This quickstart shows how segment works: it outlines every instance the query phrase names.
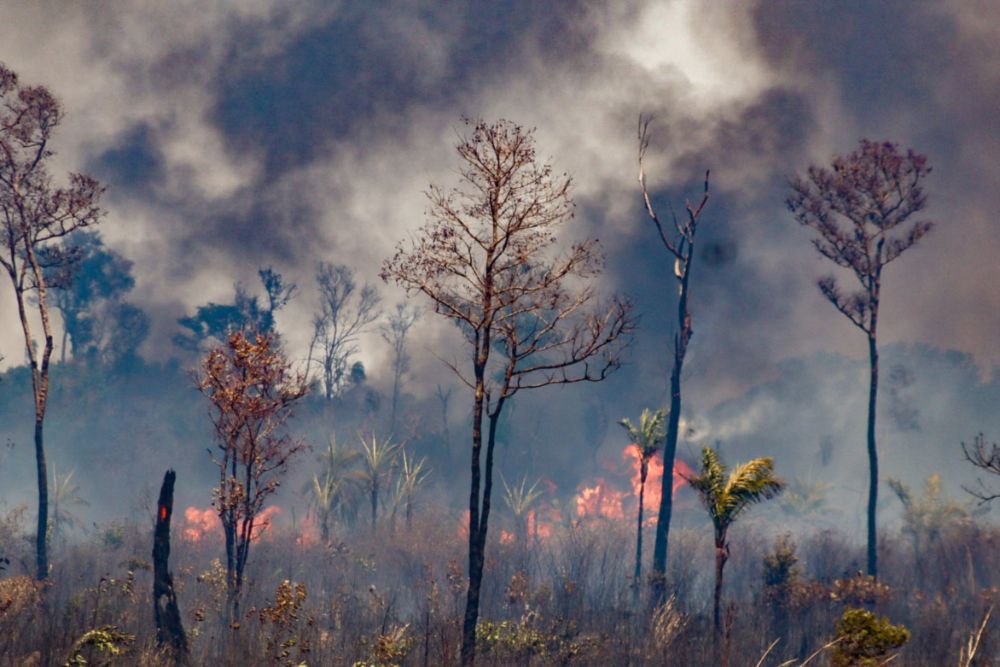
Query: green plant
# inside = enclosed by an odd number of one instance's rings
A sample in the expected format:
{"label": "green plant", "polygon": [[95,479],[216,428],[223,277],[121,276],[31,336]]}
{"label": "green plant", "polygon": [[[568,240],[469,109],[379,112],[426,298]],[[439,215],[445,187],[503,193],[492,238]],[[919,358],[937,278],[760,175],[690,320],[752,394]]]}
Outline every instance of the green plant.
{"label": "green plant", "polygon": [[414,646],[415,640],[409,633],[409,624],[397,626],[377,636],[371,644],[369,649],[370,653],[368,659],[354,662],[352,667],[399,667]]}
{"label": "green plant", "polygon": [[782,509],[788,514],[802,518],[810,518],[825,514],[828,510],[827,505],[826,494],[832,485],[826,482],[800,479],[794,479],[789,482],[788,486],[779,503]]}
{"label": "green plant", "polygon": [[910,632],[902,625],[892,625],[886,617],[880,619],[872,612],[857,608],[847,608],[836,624],[836,643],[832,655],[832,664],[836,667],[873,667],[884,664],[888,653],[902,646],[910,638]]}
{"label": "green plant", "polygon": [[376,525],[380,491],[384,482],[389,480],[397,457],[402,445],[393,444],[390,437],[380,441],[373,432],[368,439],[360,434],[362,467],[361,478],[369,495],[371,508],[371,525],[374,532]]}
{"label": "green plant", "polygon": [[407,527],[411,527],[414,504],[414,497],[417,491],[427,482],[430,472],[426,465],[427,461],[426,457],[422,457],[418,460],[410,457],[406,451],[402,450],[400,458],[400,464],[396,480],[393,507],[393,517],[401,504],[403,508]]}
{"label": "green plant", "polygon": [[355,467],[361,457],[361,453],[338,445],[335,437],[331,437],[326,449],[319,458],[321,473],[313,475],[304,488],[309,497],[309,506],[320,527],[322,542],[329,545],[331,527],[335,518],[339,518],[343,521],[353,521],[356,516],[360,499],[359,492],[362,480],[362,472]]}
{"label": "green plant", "polygon": [[714,610],[713,618],[716,631],[721,632],[721,593],[724,566],[729,557],[728,530],[738,517],[752,505],[772,498],[780,494],[785,484],[773,474],[773,460],[769,457],[758,458],[735,466],[730,472],[722,462],[717,453],[712,448],[704,448],[700,474],[687,480],[691,487],[698,493],[712,520],[714,526],[716,555]]}
{"label": "green plant", "polygon": [[273,603],[258,610],[258,617],[262,632],[267,628],[271,629],[265,633],[266,651],[270,659],[279,664],[290,666],[300,664],[291,658],[291,651],[297,646],[300,654],[308,653],[309,647],[305,645],[298,631],[301,609],[307,597],[307,590],[305,584],[292,582],[286,579],[280,582],[276,587]]}
{"label": "green plant", "polygon": [[528,486],[526,477],[522,477],[521,482],[515,486],[508,485],[505,479],[500,477],[504,488],[504,501],[514,517],[516,542],[523,546],[527,546],[529,538],[528,518],[532,508],[543,493],[538,487],[540,480],[536,480],[532,485]]}
{"label": "green plant", "polygon": [[618,422],[626,431],[631,441],[640,464],[640,480],[637,517],[637,536],[633,586],[634,602],[638,603],[639,589],[641,582],[642,546],[643,528],[644,494],[650,459],[658,452],[662,445],[665,436],[664,425],[665,414],[663,408],[652,412],[648,408],[642,410],[638,427],[634,426],[627,417]]}
{"label": "green plant", "polygon": [[949,498],[943,493],[940,473],[934,473],[926,478],[922,495],[915,496],[907,486],[897,479],[889,479],[888,484],[903,505],[903,525],[902,532],[910,538],[918,559],[926,548],[940,539],[943,532],[949,525],[966,517],[967,513],[961,504]]}
{"label": "green plant", "polygon": [[64,664],[64,667],[80,667],[91,664],[83,654],[93,651],[106,654],[110,656],[117,656],[123,654],[136,638],[132,635],[122,632],[114,626],[109,625],[88,631],[81,636],[72,646],[69,657]]}

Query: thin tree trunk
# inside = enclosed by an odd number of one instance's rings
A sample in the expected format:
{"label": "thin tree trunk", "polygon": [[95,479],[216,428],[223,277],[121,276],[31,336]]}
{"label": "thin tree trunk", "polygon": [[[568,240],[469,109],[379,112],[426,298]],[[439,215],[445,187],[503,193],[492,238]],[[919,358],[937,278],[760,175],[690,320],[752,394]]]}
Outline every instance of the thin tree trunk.
{"label": "thin tree trunk", "polygon": [[[394,372],[394,378],[392,399],[390,421],[390,434],[395,433],[400,386],[401,376],[397,368]],[[396,363],[398,368],[399,361],[397,357]]]}
{"label": "thin tree trunk", "polygon": [[47,550],[48,510],[47,466],[43,438],[43,419],[40,415],[36,417],[34,428],[34,440],[36,459],[36,467],[38,490],[38,513],[36,531],[36,578],[40,581],[46,579],[49,571]]}
{"label": "thin tree trunk", "polygon": [[479,603],[488,530],[488,524],[491,508],[492,478],[497,426],[504,399],[500,399],[496,409],[489,416],[486,457],[484,474],[482,478],[482,495],[476,533],[474,541],[470,523],[470,557],[469,590],[463,630],[462,661],[463,667],[473,667],[475,660],[475,634],[479,611]]}
{"label": "thin tree trunk", "polygon": [[169,566],[170,544],[170,525],[172,514],[174,485],[176,476],[173,470],[168,470],[164,477],[159,497],[153,547],[154,578],[153,587],[154,614],[157,631],[157,643],[162,646],[166,644],[172,647],[177,662],[184,662],[186,658],[187,642],[178,606]]}
{"label": "thin tree trunk", "polygon": [[[647,474],[647,465],[645,461],[641,461],[641,472],[639,496],[639,504],[637,518],[637,539],[635,565],[633,579],[633,604],[637,605],[639,601],[639,594],[641,582],[641,573],[643,530],[644,498],[644,490]],[[640,451],[640,456],[644,455]]]}
{"label": "thin tree trunk", "polygon": [[722,633],[721,612],[723,573],[725,564],[728,559],[728,547],[724,538],[720,541],[716,540],[716,547],[715,580],[713,617],[714,627],[717,637],[721,637]]}
{"label": "thin tree trunk", "polygon": [[878,353],[874,325],[868,339],[870,359],[870,387],[868,407],[867,436],[867,444],[870,474],[869,483],[869,495],[867,513],[868,526],[867,571],[870,576],[877,577],[877,528],[876,523],[878,484],[878,456],[876,442],[876,411],[878,380]]}
{"label": "thin tree trunk", "polygon": [[688,287],[693,253],[693,245],[689,250],[689,254],[681,282],[678,306],[678,324],[679,330],[674,339],[674,361],[670,379],[671,400],[663,453],[663,469],[660,504],[655,535],[652,570],[652,602],[654,606],[662,605],[666,599],[666,565],[670,524],[672,513],[673,473],[679,434],[679,422],[682,405],[681,396],[681,378],[687,345],[692,334],[691,318],[687,308]]}
{"label": "thin tree trunk", "polygon": [[469,585],[463,624],[461,659],[462,667],[473,667],[475,659],[475,632],[478,619],[480,586],[483,561],[479,544],[479,519],[480,479],[481,475],[480,460],[482,440],[482,423],[485,389],[481,371],[477,367],[477,383],[473,414],[473,433],[470,471],[471,475],[471,482],[469,506]]}

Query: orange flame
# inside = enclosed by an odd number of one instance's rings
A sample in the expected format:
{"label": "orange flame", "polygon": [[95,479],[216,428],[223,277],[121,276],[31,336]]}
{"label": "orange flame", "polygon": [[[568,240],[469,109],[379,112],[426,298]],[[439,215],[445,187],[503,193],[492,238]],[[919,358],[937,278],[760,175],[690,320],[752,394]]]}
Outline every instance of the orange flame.
{"label": "orange flame", "polygon": [[[205,539],[218,540],[223,539],[223,532],[217,509],[210,507],[202,509],[194,506],[185,509],[184,513],[185,521],[180,532],[183,539],[192,542],[199,542]],[[261,511],[256,517],[251,542],[255,542],[270,535],[273,525],[273,519],[284,511],[279,506],[269,506]]]}
{"label": "orange flame", "polygon": [[[653,456],[648,462],[647,476],[643,498],[644,509],[648,514],[650,523],[655,523],[655,517],[652,513],[658,511],[661,500],[662,493],[663,459],[659,456]],[[636,444],[630,444],[624,450],[622,455],[631,467],[631,484],[634,496],[637,500],[639,495],[641,482],[641,450]],[[673,470],[672,494],[676,495],[677,491],[686,483],[686,478],[694,474],[692,469],[683,461],[675,458]]]}
{"label": "orange flame", "polygon": [[624,493],[611,488],[609,483],[603,479],[599,479],[594,485],[582,488],[576,498],[576,505],[577,515],[582,518],[602,517],[610,519],[624,519]]}

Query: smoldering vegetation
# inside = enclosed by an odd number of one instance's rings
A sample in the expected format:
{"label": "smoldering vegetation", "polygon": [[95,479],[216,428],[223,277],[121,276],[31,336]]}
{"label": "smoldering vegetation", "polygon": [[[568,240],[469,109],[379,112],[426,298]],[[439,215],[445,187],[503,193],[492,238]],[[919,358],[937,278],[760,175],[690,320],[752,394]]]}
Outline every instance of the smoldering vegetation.
{"label": "smoldering vegetation", "polygon": [[[226,624],[225,546],[211,492],[217,471],[210,461],[211,431],[205,407],[182,363],[154,365],[137,358],[111,366],[93,358],[56,365],[52,397],[52,575],[44,598],[31,580],[33,551],[29,396],[23,367],[2,375],[2,418],[8,443],[0,472],[2,489],[0,620],[3,664],[61,664],[76,656],[97,664],[171,664],[172,655],[157,646],[151,599],[151,553],[156,491],[166,467],[178,469],[170,559],[192,664],[452,664],[457,661],[467,580],[466,455],[469,416],[458,392],[424,395],[406,389],[399,403],[400,432],[390,439],[387,427],[390,400],[359,376],[330,402],[319,388],[302,401],[288,427],[311,445],[292,465],[253,542],[240,618]],[[856,395],[863,393],[864,364],[832,355],[789,361],[778,376],[689,421],[678,468],[697,469],[696,446],[712,443],[732,462],[754,454],[772,455],[788,489],[780,499],[750,511],[730,532],[731,552],[724,589],[724,643],[730,664],[800,664],[832,641],[845,608],[866,607],[911,631],[899,664],[956,664],[1000,596],[995,561],[1000,535],[989,513],[961,488],[977,489],[974,468],[962,460],[961,441],[971,444],[977,431],[996,432],[997,381],[984,381],[969,357],[919,346],[886,346],[887,366],[914,369],[882,408],[887,476],[899,478],[898,494],[885,487],[881,500],[880,580],[861,576],[864,562],[862,511]],[[645,595],[637,606],[631,589],[639,465],[616,421],[634,398],[569,389],[552,392],[558,403],[521,401],[502,427],[497,466],[501,476],[486,557],[478,638],[480,664],[720,664],[712,627],[712,525],[693,492],[677,476],[676,513],[668,563],[669,605],[652,613]],[[361,433],[400,446],[377,472],[366,468]],[[647,563],[662,473],[653,460],[646,492]],[[980,637],[974,664],[989,664],[998,648],[994,618]],[[407,489],[402,453],[422,465],[419,481]],[[331,497],[318,504],[315,485],[329,474],[336,483]],[[370,493],[372,473],[382,477],[373,524]],[[827,648],[810,664],[825,664],[833,649]]]}

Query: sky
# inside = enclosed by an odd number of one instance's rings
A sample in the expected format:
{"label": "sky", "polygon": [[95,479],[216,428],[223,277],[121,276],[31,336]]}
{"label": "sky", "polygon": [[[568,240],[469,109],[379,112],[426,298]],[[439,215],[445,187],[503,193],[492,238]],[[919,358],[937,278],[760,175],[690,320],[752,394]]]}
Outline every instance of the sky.
{"label": "sky", "polygon": [[[403,296],[377,279],[381,260],[423,223],[428,185],[454,186],[464,117],[511,120],[535,129],[539,154],[573,176],[577,215],[565,237],[598,237],[609,257],[601,289],[631,293],[643,315],[630,380],[655,397],[663,392],[675,286],[668,262],[643,211],[636,176],[636,124],[640,112],[654,117],[647,174],[660,210],[698,195],[705,169],[712,169],[711,198],[702,222],[691,296],[696,328],[688,363],[694,390],[706,404],[718,403],[777,373],[784,360],[827,350],[863,358],[864,337],[820,296],[814,282],[833,268],[810,248],[808,231],[797,226],[783,205],[791,176],[853,149],[861,137],[893,141],[927,154],[934,170],[926,182],[933,232],[886,271],[879,336],[886,343],[918,343],[971,354],[984,378],[1000,363],[1000,165],[1000,6],[986,0],[809,3],[654,1],[605,2],[326,2],[262,0],[205,3],[186,0],[169,3],[14,2],[6,5],[0,27],[0,58],[27,82],[46,85],[61,99],[67,116],[55,139],[54,174],[87,171],[109,185],[101,231],[107,244],[134,262],[135,302],[151,314],[153,330],[142,352],[155,361],[175,356],[176,320],[204,302],[231,299],[234,280],[255,286],[257,267],[271,265],[301,286],[299,296],[278,318],[289,349],[304,358],[317,299],[313,275],[320,260],[345,264],[382,290],[388,307]],[[447,374],[433,352],[454,331],[428,315],[415,328],[414,377],[439,378]],[[362,342],[361,358],[377,377],[389,354],[374,332]],[[0,327],[0,352],[18,364],[21,346],[17,326]],[[0,318],[14,321],[8,285],[0,290]]]}

